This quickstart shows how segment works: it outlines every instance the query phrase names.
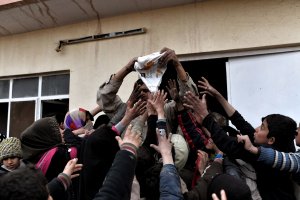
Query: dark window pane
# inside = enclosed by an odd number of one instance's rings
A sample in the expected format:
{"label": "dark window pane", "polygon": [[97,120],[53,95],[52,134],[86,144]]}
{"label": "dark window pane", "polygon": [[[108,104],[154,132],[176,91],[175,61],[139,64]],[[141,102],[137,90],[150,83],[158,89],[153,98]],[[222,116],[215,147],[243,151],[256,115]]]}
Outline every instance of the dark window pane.
{"label": "dark window pane", "polygon": [[0,83],[0,99],[10,98],[9,97],[9,80],[1,80]]}
{"label": "dark window pane", "polygon": [[55,99],[53,100],[45,100],[41,101],[42,105],[42,118],[47,117],[53,116],[57,116],[60,117],[59,122],[63,122],[64,121],[64,117],[67,112],[68,112],[69,106],[69,99]]}
{"label": "dark window pane", "polygon": [[68,74],[63,74],[65,75],[60,75],[46,76],[42,77],[42,96],[58,95],[69,94],[69,79],[70,79]]}
{"label": "dark window pane", "polygon": [[19,137],[22,132],[23,131],[34,122],[35,110],[35,101],[24,101],[22,102],[12,102],[11,104],[10,123],[10,131],[9,136],[12,137]]}
{"label": "dark window pane", "polygon": [[[1,110],[0,115],[0,134],[3,134],[7,136],[7,127],[8,111],[8,103],[0,103],[0,112]],[[1,142],[1,137],[0,140]]]}
{"label": "dark window pane", "polygon": [[13,81],[13,87],[12,96],[13,98],[24,97],[33,97],[38,96],[38,78],[36,77],[37,78],[33,78],[15,79]]}

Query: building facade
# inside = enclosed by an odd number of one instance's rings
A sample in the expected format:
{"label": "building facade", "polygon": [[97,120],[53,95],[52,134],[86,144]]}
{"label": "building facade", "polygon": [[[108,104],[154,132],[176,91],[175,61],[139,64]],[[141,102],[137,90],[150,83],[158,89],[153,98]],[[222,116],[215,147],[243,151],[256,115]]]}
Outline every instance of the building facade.
{"label": "building facade", "polygon": [[[99,86],[133,57],[146,55],[158,51],[164,47],[168,47],[175,50],[181,60],[190,71],[200,71],[206,67],[210,77],[217,76],[218,72],[227,85],[230,78],[226,72],[226,63],[232,58],[295,51],[299,50],[300,36],[300,1],[294,0],[207,0],[181,5],[137,12],[89,20],[81,22],[15,34],[4,34],[0,38],[0,93],[1,125],[0,132],[4,132],[8,135],[18,135],[27,125],[57,109],[56,105],[68,105],[69,110],[80,106],[90,110],[96,106],[96,93]],[[102,34],[128,31],[142,29],[145,33],[84,42],[63,46],[57,51],[60,41]],[[128,97],[134,82],[137,78],[137,73],[131,73],[124,81],[119,94],[125,101]],[[228,87],[224,86],[226,95]],[[1,32],[5,33],[4,29],[0,27]]]}

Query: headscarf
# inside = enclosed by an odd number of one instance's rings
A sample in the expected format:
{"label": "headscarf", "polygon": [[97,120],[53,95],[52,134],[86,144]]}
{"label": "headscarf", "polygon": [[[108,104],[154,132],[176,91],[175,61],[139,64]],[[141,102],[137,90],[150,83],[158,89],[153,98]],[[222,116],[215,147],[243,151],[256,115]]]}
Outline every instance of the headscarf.
{"label": "headscarf", "polygon": [[89,115],[91,121],[93,121],[93,117],[90,112],[82,108],[81,108],[70,111],[66,114],[64,124],[65,128],[72,130],[76,130],[85,126],[86,124],[86,116]]}
{"label": "headscarf", "polygon": [[26,129],[22,132],[20,137],[23,154],[23,158],[29,160],[34,159],[42,153],[43,153],[54,147],[60,145],[58,144],[62,144],[62,138],[59,129],[59,125],[54,117],[46,117],[36,121]]}

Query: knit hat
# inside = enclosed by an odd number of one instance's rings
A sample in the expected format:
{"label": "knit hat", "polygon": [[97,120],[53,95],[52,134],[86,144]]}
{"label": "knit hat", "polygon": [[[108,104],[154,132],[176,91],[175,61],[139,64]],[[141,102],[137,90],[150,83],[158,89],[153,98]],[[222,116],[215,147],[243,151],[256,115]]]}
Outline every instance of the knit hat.
{"label": "knit hat", "polygon": [[21,144],[19,139],[15,137],[9,137],[11,138],[4,139],[0,144],[0,162],[2,162],[2,160],[7,158],[14,157],[22,158]]}
{"label": "knit hat", "polygon": [[182,135],[178,134],[172,134],[171,142],[174,144],[175,154],[175,165],[179,171],[180,170],[185,166],[185,165],[187,161],[189,152],[187,144],[185,140]]}
{"label": "knit hat", "polygon": [[66,114],[64,123],[65,127],[73,131],[83,127],[86,125],[86,117],[89,116],[90,120],[93,121],[94,121],[93,115],[88,111],[82,108],[81,108],[70,111]]}
{"label": "knit hat", "polygon": [[231,175],[227,174],[220,174],[215,176],[208,187],[208,199],[211,199],[211,196],[214,192],[220,199],[220,191],[223,189],[226,193],[227,199],[230,200],[250,200],[252,199],[251,194],[251,192],[246,182]]}

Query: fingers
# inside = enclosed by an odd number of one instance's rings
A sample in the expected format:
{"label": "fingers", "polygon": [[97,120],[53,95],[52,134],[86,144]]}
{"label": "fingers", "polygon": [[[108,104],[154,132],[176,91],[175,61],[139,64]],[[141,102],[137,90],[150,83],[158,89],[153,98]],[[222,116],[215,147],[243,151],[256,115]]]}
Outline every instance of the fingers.
{"label": "fingers", "polygon": [[206,103],[206,94],[203,94],[201,99],[203,103]]}
{"label": "fingers", "polygon": [[77,177],[81,174],[72,174],[70,178],[72,179]]}
{"label": "fingers", "polygon": [[152,144],[150,144],[150,147],[154,149],[158,152],[160,152],[159,149],[160,148],[156,145]]}
{"label": "fingers", "polygon": [[130,100],[127,101],[127,106],[130,108],[134,107],[133,106],[133,102]]}
{"label": "fingers", "polygon": [[211,96],[213,96],[213,94],[211,92],[207,91],[201,91],[200,94],[203,94],[201,95],[206,94],[207,94]]}
{"label": "fingers", "polygon": [[184,98],[187,102],[187,104],[192,105],[192,106],[196,104],[197,104],[198,100],[199,101],[198,97],[195,96],[192,92],[188,91],[184,96]]}
{"label": "fingers", "polygon": [[226,194],[224,190],[222,189],[220,193],[221,193],[221,200],[227,200]]}
{"label": "fingers", "polygon": [[120,136],[116,136],[115,138],[117,141],[119,145],[120,146],[121,146],[123,142]]}
{"label": "fingers", "polygon": [[193,109],[194,107],[193,106],[189,104],[183,103],[183,106],[189,109]]}
{"label": "fingers", "polygon": [[219,199],[215,193],[212,194],[212,199],[215,200],[219,200]]}

